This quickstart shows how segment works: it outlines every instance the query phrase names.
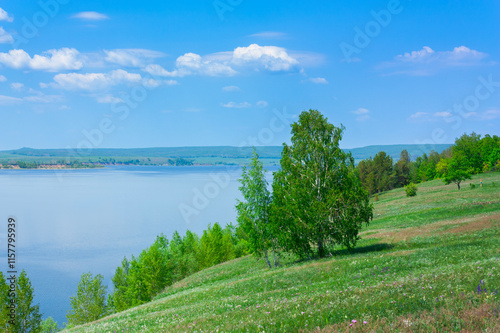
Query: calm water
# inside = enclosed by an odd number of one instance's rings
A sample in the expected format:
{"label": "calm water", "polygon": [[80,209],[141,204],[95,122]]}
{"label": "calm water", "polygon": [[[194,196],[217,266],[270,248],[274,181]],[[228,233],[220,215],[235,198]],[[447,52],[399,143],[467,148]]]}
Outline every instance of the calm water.
{"label": "calm water", "polygon": [[[17,270],[26,269],[35,290],[35,298],[41,309],[44,318],[51,316],[61,325],[65,320],[66,312],[70,308],[69,299],[75,293],[81,274],[87,272],[104,275],[108,290],[112,291],[111,277],[124,256],[137,255],[154,241],[156,235],[163,233],[169,237],[176,230],[183,235],[187,229],[200,234],[211,223],[218,222],[222,224],[235,221],[236,214],[234,208],[237,198],[241,198],[238,189],[241,172],[240,168],[214,167],[150,167],[129,166],[98,169],[59,171],[45,170],[0,170],[0,254],[0,266],[2,271],[7,271],[6,246],[6,226],[8,216],[14,216],[18,219],[17,242]],[[272,176],[269,171],[267,176],[270,183]],[[268,168],[273,172],[277,168]]]}

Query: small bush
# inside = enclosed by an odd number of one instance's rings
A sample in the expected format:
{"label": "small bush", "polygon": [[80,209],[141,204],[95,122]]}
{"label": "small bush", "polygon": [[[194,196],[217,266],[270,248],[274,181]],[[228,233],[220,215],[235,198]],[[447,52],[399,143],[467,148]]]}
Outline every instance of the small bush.
{"label": "small bush", "polygon": [[417,195],[417,192],[418,188],[416,184],[412,183],[409,184],[405,186],[406,196],[408,197],[412,197]]}
{"label": "small bush", "polygon": [[470,185],[470,189],[475,189],[476,187],[476,185],[472,183],[468,184]]}

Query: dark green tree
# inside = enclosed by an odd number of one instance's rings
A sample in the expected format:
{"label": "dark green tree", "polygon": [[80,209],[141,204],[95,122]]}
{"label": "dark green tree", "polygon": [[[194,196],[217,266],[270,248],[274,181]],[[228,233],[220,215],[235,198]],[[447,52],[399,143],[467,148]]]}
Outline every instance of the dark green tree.
{"label": "dark green tree", "polygon": [[395,163],[394,168],[394,177],[395,187],[402,187],[409,184],[410,180],[410,167],[411,159],[409,154],[406,149],[401,152],[399,160]]}
{"label": "dark green tree", "polygon": [[273,183],[273,222],[282,247],[303,256],[309,256],[314,252],[310,244],[316,244],[317,252],[320,257],[326,254],[325,246],[329,243],[340,244],[349,248],[353,247],[359,238],[358,233],[363,222],[368,223],[372,217],[372,207],[369,203],[368,195],[364,189],[354,166],[354,160],[351,155],[338,147],[342,137],[343,127],[338,128],[328,122],[326,118],[317,110],[309,110],[301,113],[298,122],[292,124],[291,147],[284,143],[281,161],[281,169],[275,173]]}

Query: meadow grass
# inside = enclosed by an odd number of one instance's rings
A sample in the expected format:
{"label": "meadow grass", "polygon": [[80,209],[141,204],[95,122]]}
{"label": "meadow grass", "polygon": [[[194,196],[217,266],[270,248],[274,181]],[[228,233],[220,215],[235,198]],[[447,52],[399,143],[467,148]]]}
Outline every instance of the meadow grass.
{"label": "meadow grass", "polygon": [[[476,176],[462,185],[462,190],[458,191],[456,185],[444,185],[442,181],[437,180],[419,184],[418,196],[407,198],[403,188],[379,194],[379,200],[375,203],[374,220],[360,232],[362,238],[355,249],[350,251],[340,248],[333,249],[330,257],[316,260],[298,261],[294,256],[283,254],[281,268],[268,269],[264,261],[249,256],[231,261],[206,269],[186,278],[167,288],[151,302],[71,330],[71,332],[339,332],[349,331],[364,332],[405,332],[500,331],[500,172]],[[470,182],[477,184],[476,189],[469,186]],[[481,178],[484,186],[478,186]]]}

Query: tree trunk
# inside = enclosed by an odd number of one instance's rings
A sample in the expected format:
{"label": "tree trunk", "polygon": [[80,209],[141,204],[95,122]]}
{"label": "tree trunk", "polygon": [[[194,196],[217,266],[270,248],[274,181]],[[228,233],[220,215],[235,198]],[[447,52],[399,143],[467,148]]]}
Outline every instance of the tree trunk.
{"label": "tree trunk", "polygon": [[458,190],[460,190],[460,182],[457,182]]}
{"label": "tree trunk", "polygon": [[267,250],[264,250],[264,255],[267,265],[268,263],[269,268],[272,268],[271,264],[268,257]]}
{"label": "tree trunk", "polygon": [[318,242],[318,254],[320,258],[324,257],[324,249],[323,242],[324,241],[320,240]]}
{"label": "tree trunk", "polygon": [[279,252],[278,254],[274,247],[273,246],[273,253],[274,267],[279,267]]}

